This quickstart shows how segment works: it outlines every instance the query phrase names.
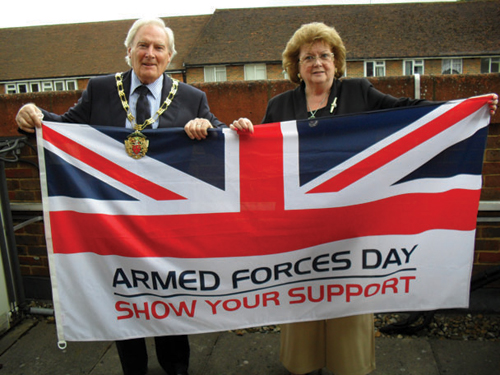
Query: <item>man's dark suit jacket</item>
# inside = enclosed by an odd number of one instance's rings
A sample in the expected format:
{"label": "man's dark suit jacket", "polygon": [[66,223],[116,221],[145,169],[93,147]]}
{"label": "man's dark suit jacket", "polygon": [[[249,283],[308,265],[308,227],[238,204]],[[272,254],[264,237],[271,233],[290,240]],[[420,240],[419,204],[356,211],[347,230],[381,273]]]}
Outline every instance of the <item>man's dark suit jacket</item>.
{"label": "man's dark suit jacket", "polygon": [[[90,79],[87,87],[76,105],[68,110],[65,114],[59,115],[42,110],[44,116],[44,120],[58,122],[77,123],[81,124],[111,126],[125,127],[126,114],[118,94],[116,82],[114,74]],[[178,90],[171,104],[160,118],[159,127],[183,127],[191,120],[195,118],[204,118],[210,121],[214,127],[224,126],[210,111],[205,93],[189,85],[179,82]],[[172,87],[172,79],[165,74],[161,101],[164,102]],[[123,86],[128,102],[131,83],[131,70],[123,74]]]}
{"label": "man's dark suit jacket", "polygon": [[[334,115],[339,115],[359,113],[376,110],[424,104],[429,102],[422,100],[414,100],[406,98],[396,98],[390,95],[385,94],[375,89],[371,83],[366,79],[345,79],[341,80],[334,80],[330,94],[325,108],[320,110],[316,113],[316,117],[331,115],[331,103],[337,98],[336,102],[337,106],[333,112]],[[270,100],[268,104],[265,116],[262,123],[268,123],[293,120],[306,119],[309,117],[307,106],[304,83],[293,90],[288,91],[278,95]]]}

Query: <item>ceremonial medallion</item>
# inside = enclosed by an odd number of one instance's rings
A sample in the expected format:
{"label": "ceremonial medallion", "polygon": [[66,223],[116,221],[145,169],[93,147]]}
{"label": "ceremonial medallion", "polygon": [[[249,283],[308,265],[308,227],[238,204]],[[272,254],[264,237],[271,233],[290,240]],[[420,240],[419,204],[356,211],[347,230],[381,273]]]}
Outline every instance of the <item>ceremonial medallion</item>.
{"label": "ceremonial medallion", "polygon": [[144,129],[148,126],[154,124],[159,117],[166,111],[172,102],[177,92],[179,85],[179,81],[175,79],[172,79],[172,87],[167,97],[154,116],[148,119],[142,124],[137,124],[135,118],[130,111],[130,109],[123,86],[122,73],[116,73],[115,77],[119,96],[128,119],[136,131],[128,136],[126,140],[124,141],[126,150],[129,156],[135,159],[140,159],[148,152],[149,140],[140,131]]}
{"label": "ceremonial medallion", "polygon": [[135,159],[139,159],[145,156],[148,150],[149,142],[144,134],[138,131],[133,132],[135,133],[130,134],[124,142],[125,144],[126,151],[128,155]]}

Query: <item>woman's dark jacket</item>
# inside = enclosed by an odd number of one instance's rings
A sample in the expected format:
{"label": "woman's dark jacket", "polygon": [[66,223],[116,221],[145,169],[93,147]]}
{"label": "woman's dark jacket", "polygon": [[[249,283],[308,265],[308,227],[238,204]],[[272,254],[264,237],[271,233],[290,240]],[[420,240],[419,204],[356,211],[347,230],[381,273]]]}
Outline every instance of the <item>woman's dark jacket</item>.
{"label": "woman's dark jacket", "polygon": [[[385,94],[375,89],[371,83],[366,79],[350,79],[334,80],[331,92],[326,107],[321,109],[316,112],[315,117],[322,117],[332,115],[338,115],[358,113],[428,103],[428,101],[405,98],[396,98],[390,95]],[[295,89],[280,94],[270,100],[268,104],[265,116],[262,123],[268,123],[294,120],[307,119],[310,115],[307,110],[307,107],[304,82]],[[337,98],[334,110],[330,112],[335,98]]]}

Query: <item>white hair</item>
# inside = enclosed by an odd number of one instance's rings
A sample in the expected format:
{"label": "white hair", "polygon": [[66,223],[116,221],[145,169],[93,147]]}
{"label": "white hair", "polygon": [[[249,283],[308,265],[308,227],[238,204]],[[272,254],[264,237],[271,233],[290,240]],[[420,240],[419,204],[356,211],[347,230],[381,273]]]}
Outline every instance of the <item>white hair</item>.
{"label": "white hair", "polygon": [[[167,36],[168,40],[168,49],[172,54],[172,58],[176,55],[177,51],[175,50],[174,33],[170,28],[166,26],[163,20],[159,18],[152,18],[150,19],[140,19],[134,22],[132,26],[129,30],[126,38],[124,42],[127,49],[132,48],[132,44],[136,35],[138,31],[141,27],[149,25],[158,26],[164,30]],[[130,57],[128,55],[124,58],[129,66],[133,66],[131,64]]]}

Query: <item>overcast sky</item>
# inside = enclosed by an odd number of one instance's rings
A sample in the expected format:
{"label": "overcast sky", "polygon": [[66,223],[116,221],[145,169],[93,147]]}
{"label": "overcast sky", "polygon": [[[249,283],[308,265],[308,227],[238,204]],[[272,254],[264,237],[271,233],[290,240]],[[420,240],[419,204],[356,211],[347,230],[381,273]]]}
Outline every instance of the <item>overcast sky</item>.
{"label": "overcast sky", "polygon": [[[3,5],[0,14],[0,28],[32,26],[37,25],[89,22],[128,19],[135,19],[145,17],[162,17],[207,14],[211,14],[217,9],[283,6],[312,5],[371,4],[407,2],[418,2],[414,0],[323,0],[240,0],[213,0],[209,1],[197,0],[122,0],[118,1],[100,0],[90,0],[75,3],[67,0],[12,0],[7,0]],[[421,0],[420,2],[428,2],[434,0]],[[456,1],[454,0],[440,0],[444,1]]]}

